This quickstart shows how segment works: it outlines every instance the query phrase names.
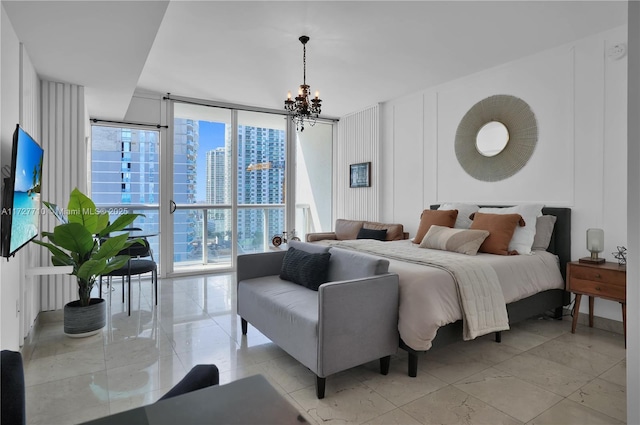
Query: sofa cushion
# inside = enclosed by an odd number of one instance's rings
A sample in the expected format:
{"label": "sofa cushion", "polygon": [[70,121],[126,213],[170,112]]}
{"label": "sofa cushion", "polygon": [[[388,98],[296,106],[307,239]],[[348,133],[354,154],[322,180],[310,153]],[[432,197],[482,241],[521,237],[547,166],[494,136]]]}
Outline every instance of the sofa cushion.
{"label": "sofa cushion", "polygon": [[376,240],[385,241],[387,236],[387,230],[383,229],[377,230],[365,228],[363,226],[358,233],[357,239],[372,239]]}
{"label": "sofa cushion", "polygon": [[363,226],[363,221],[350,220],[342,219],[337,219],[335,228],[336,240],[352,240],[356,239],[359,231]]}
{"label": "sofa cushion", "polygon": [[365,221],[362,227],[366,229],[379,230],[387,230],[386,237],[386,241],[400,240],[404,239],[404,229],[402,224],[390,224],[374,222]]}
{"label": "sofa cushion", "polygon": [[371,255],[334,247],[329,250],[331,257],[329,264],[328,280],[332,282],[368,277],[383,274],[388,272],[389,260]]}
{"label": "sofa cushion", "polygon": [[319,286],[323,283],[327,282],[329,261],[331,256],[330,252],[320,253],[310,253],[290,246],[285,255],[283,260],[280,274],[280,278],[289,281],[302,285],[312,290],[317,291]]}

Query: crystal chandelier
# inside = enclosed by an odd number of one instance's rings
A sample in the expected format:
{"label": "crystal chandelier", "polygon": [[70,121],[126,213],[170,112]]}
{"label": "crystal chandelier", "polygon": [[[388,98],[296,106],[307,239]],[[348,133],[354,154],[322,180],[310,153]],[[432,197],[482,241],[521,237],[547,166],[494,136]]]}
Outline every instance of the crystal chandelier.
{"label": "crystal chandelier", "polygon": [[310,86],[306,84],[306,44],[310,38],[303,35],[299,39],[303,46],[303,83],[299,88],[297,96],[293,100],[290,90],[287,98],[284,102],[284,107],[292,118],[296,125],[296,129],[301,132],[304,130],[305,119],[312,127],[315,123],[321,111],[321,99],[319,99],[319,92],[315,91],[315,97],[309,100],[309,92]]}

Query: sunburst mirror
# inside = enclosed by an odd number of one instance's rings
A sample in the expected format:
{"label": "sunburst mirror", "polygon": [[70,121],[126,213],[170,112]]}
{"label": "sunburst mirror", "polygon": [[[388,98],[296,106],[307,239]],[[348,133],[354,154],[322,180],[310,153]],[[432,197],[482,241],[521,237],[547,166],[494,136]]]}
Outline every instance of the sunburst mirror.
{"label": "sunburst mirror", "polygon": [[538,137],[537,123],[535,115],[527,103],[521,99],[511,95],[494,95],[478,102],[464,115],[457,129],[455,140],[455,149],[457,160],[467,173],[478,180],[491,182],[506,179],[522,169],[532,155],[536,145]]}

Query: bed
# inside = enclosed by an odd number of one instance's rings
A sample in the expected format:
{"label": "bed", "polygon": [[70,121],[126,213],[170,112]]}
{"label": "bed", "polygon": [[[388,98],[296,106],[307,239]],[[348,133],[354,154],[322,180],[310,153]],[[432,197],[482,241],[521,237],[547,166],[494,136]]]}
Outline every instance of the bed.
{"label": "bed", "polygon": [[[544,207],[541,213],[556,216],[556,223],[547,251],[537,251],[532,255],[504,256],[479,253],[475,256],[454,255],[466,257],[470,263],[469,268],[475,269],[483,263],[489,264],[500,280],[502,303],[506,305],[506,325],[491,323],[480,333],[469,330],[467,308],[461,308],[460,290],[449,272],[437,266],[424,264],[413,256],[413,251],[436,251],[419,248],[409,240],[389,242],[367,241],[337,241],[330,244],[349,249],[353,249],[388,258],[390,262],[389,270],[398,273],[400,277],[400,313],[398,327],[400,335],[400,346],[408,352],[408,374],[413,377],[417,376],[418,353],[464,339],[472,339],[481,334],[496,332],[496,341],[500,342],[501,331],[522,320],[551,311],[555,318],[562,318],[562,307],[569,304],[570,296],[564,289],[566,265],[571,259],[571,210],[567,208]],[[440,205],[431,205],[431,209],[437,209]],[[462,320],[463,313],[468,320]]]}

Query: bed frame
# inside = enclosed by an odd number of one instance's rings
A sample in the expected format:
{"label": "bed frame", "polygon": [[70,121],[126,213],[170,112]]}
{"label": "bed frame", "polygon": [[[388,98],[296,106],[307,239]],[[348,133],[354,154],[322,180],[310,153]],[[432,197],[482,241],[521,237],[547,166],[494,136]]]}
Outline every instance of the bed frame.
{"label": "bed frame", "polygon": [[[563,289],[554,289],[541,292],[527,298],[507,304],[507,311],[510,324],[514,324],[534,316],[542,314],[550,310],[554,311],[554,318],[562,320],[563,306],[570,304],[570,294]],[[566,283],[566,264],[571,261],[571,208],[544,207],[542,211],[543,215],[553,215],[557,218],[548,251],[555,254],[559,257],[560,269],[563,278]],[[437,335],[432,344],[432,348],[440,347],[462,340],[463,328],[462,319],[438,329]],[[411,348],[400,339],[400,347],[408,352],[408,373],[410,377],[416,377],[418,366],[418,354],[427,351],[418,351]],[[501,342],[501,333],[496,331],[496,342]],[[440,205],[430,205],[431,210],[437,209]]]}

